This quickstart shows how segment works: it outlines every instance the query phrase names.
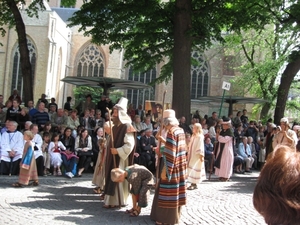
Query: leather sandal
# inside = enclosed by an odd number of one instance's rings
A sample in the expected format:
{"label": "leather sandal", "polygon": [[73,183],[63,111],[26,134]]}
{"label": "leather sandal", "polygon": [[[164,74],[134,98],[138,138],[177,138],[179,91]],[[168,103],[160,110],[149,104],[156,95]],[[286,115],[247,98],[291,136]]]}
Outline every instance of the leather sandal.
{"label": "leather sandal", "polygon": [[12,186],[15,187],[23,187],[23,185],[17,182],[18,183],[13,183]]}
{"label": "leather sandal", "polygon": [[124,211],[126,212],[125,213],[129,214],[133,213],[135,209],[133,208],[129,210]]}
{"label": "leather sandal", "polygon": [[142,210],[138,210],[134,209],[132,213],[130,213],[130,217],[135,217],[139,216],[139,215],[141,211]]}

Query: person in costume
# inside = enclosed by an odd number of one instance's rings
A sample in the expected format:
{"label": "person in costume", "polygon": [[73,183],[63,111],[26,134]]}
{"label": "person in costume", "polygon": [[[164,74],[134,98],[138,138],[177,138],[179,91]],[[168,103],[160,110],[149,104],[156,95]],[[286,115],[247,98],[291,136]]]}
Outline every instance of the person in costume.
{"label": "person in costume", "polygon": [[[104,208],[111,208],[115,207],[119,205],[126,205],[129,193],[128,186],[128,182],[118,183],[112,181],[110,172],[114,167],[113,154],[116,160],[116,167],[124,170],[128,166],[133,164],[134,152],[135,141],[136,139],[135,135],[136,131],[131,124],[132,123],[131,119],[127,113],[127,109],[128,99],[122,97],[119,101],[114,107],[112,116],[114,126],[112,127],[112,131],[110,140],[108,144],[108,149],[106,157],[105,180],[105,187],[104,192],[105,196],[104,201]],[[114,145],[112,146],[112,140]],[[118,184],[119,188],[116,188]]]}
{"label": "person in costume", "polygon": [[23,149],[24,145],[23,134],[17,130],[18,125],[17,122],[13,121],[9,121],[7,124],[7,131],[6,131],[2,134],[1,141],[1,174],[6,175],[16,175],[19,173],[20,167],[19,165],[23,154]]}
{"label": "person in costume", "polygon": [[196,122],[193,126],[193,134],[191,138],[191,140],[188,146],[188,157],[187,172],[188,176],[187,180],[192,184],[186,189],[191,190],[197,189],[197,184],[206,179],[205,167],[204,160],[205,151],[204,146],[204,137],[201,124]]}
{"label": "person in costume", "polygon": [[297,134],[292,129],[291,131],[289,123],[288,118],[282,118],[280,121],[280,125],[281,131],[274,136],[272,145],[274,150],[277,145],[285,145],[290,147],[294,149],[296,149],[296,146],[298,142]]}
{"label": "person in costume", "polygon": [[[30,131],[25,131],[24,134],[24,141],[26,142],[24,147],[22,159],[20,167],[19,179],[17,183],[12,184],[13,187],[21,187],[24,185],[29,185],[37,186],[39,185],[38,180],[38,176],[35,157],[34,156],[34,147],[35,143],[32,141],[34,136],[34,134]],[[31,181],[33,182],[30,184],[28,183]]]}
{"label": "person in costume", "polygon": [[216,139],[218,142],[215,165],[215,175],[219,177],[219,180],[224,181],[228,181],[232,174],[234,158],[233,147],[234,139],[234,135],[231,129],[230,130],[231,124],[231,120],[228,118],[224,118],[222,124],[221,122],[222,128],[222,130],[218,133],[216,135]]}
{"label": "person in costume", "polygon": [[116,168],[112,169],[111,173],[111,177],[112,181],[117,182],[122,182],[126,179],[129,184],[131,184],[131,187],[130,192],[132,196],[133,207],[129,210],[126,210],[126,213],[130,214],[131,217],[136,217],[140,214],[142,206],[143,207],[147,207],[148,203],[149,190],[151,186],[150,182],[153,178],[153,176],[151,172],[145,167],[141,165],[135,164],[134,165],[126,167],[125,170],[119,169],[121,168]]}
{"label": "person in costume", "polygon": [[186,146],[184,130],[178,126],[179,122],[175,116],[175,111],[170,109],[163,111],[163,122],[167,135],[166,140],[162,135],[157,135],[158,140],[162,142],[163,147],[159,150],[155,150],[159,156],[163,155],[157,168],[160,172],[160,177],[156,188],[151,211],[150,218],[155,221],[157,225],[162,224],[175,224],[179,223],[181,212],[181,206],[186,204],[186,163]]}

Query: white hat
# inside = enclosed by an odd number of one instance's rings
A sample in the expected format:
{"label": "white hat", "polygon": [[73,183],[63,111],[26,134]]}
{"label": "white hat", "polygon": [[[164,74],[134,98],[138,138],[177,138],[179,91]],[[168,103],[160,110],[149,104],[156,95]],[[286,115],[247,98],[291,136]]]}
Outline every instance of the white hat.
{"label": "white hat", "polygon": [[283,123],[289,123],[288,118],[281,118],[280,122]]}
{"label": "white hat", "polygon": [[119,101],[114,107],[118,109],[118,113],[119,119],[123,125],[124,124],[128,123],[131,124],[132,122],[132,121],[130,117],[127,113],[127,109],[128,99],[123,97],[121,97],[121,99]]}
{"label": "white hat", "polygon": [[116,107],[119,109],[121,109],[127,111],[127,109],[128,99],[123,97],[121,97],[119,101],[115,106]]}
{"label": "white hat", "polygon": [[225,124],[231,124],[231,122],[230,118],[226,117],[222,119],[224,120],[220,123],[224,125]]}
{"label": "white hat", "polygon": [[163,118],[175,118],[176,120],[175,111],[171,109],[166,109],[168,110],[164,110],[163,114]]}

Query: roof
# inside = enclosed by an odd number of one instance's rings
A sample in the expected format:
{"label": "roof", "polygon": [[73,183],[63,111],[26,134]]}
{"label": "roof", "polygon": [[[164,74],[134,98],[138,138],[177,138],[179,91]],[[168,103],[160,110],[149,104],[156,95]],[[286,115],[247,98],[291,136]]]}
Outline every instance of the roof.
{"label": "roof", "polygon": [[69,18],[71,18],[75,12],[76,12],[80,9],[72,8],[60,8],[52,7],[51,9],[56,12],[63,21],[67,23]]}

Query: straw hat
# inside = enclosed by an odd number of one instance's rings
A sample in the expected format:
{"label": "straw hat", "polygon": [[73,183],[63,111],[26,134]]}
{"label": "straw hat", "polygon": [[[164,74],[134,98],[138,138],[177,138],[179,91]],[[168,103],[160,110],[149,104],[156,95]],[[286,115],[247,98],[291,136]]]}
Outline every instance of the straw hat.
{"label": "straw hat", "polygon": [[176,119],[175,112],[175,111],[171,109],[166,109],[168,110],[164,110],[163,114],[163,118],[172,118]]}

